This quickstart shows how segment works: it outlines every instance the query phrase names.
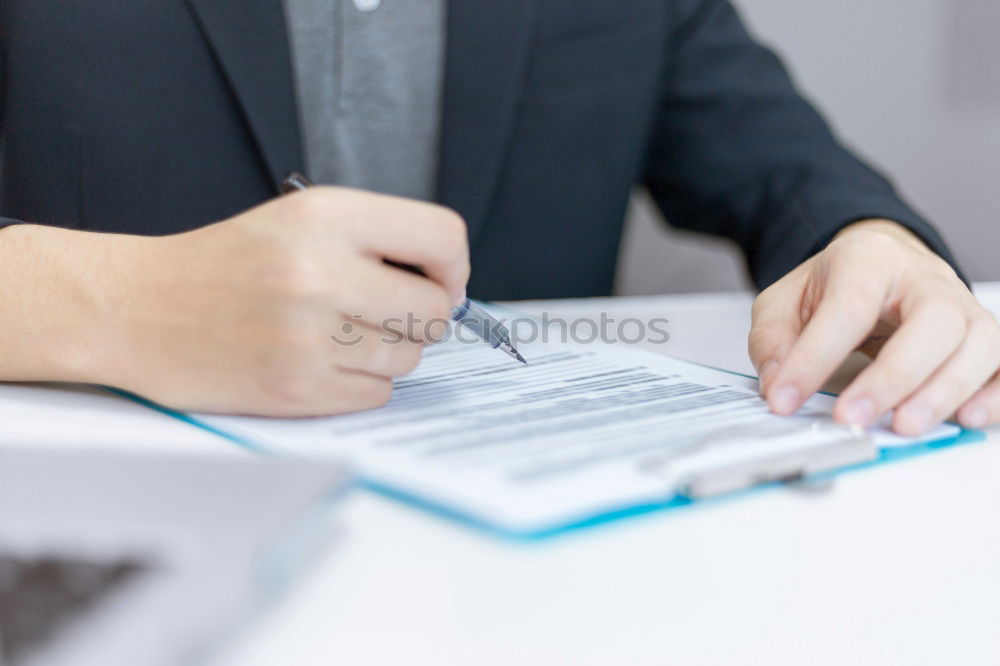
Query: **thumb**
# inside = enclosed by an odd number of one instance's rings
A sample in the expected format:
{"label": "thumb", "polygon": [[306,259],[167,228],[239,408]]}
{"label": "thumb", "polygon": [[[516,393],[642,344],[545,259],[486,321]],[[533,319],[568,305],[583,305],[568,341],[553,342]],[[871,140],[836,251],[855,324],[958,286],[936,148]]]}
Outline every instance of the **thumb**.
{"label": "thumb", "polygon": [[762,394],[766,394],[770,379],[774,377],[777,370],[804,329],[798,305],[800,301],[799,297],[779,283],[759,295],[753,306],[751,329],[748,338],[748,348],[750,359],[760,379],[760,389]]}

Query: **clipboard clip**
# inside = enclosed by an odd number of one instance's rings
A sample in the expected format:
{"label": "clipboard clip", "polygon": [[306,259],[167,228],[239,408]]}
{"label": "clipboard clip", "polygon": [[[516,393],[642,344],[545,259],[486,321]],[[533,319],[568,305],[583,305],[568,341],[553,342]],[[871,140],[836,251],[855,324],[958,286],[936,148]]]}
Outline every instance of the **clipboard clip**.
{"label": "clipboard clip", "polygon": [[723,428],[698,438],[666,454],[642,461],[639,466],[643,471],[663,477],[679,495],[693,499],[709,498],[765,484],[784,483],[791,487],[813,492],[830,488],[830,480],[814,480],[815,475],[875,459],[879,451],[872,437],[862,428],[834,423],[829,417],[818,420],[816,414],[788,419],[772,420]]}

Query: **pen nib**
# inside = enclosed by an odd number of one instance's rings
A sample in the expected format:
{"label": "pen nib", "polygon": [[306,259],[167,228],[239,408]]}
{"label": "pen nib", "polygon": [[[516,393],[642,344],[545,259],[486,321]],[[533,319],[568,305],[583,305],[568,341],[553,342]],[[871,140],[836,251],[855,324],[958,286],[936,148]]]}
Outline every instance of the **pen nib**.
{"label": "pen nib", "polygon": [[503,343],[499,345],[499,349],[500,349],[509,356],[517,360],[523,364],[527,365],[527,361],[525,359],[511,344],[507,343]]}

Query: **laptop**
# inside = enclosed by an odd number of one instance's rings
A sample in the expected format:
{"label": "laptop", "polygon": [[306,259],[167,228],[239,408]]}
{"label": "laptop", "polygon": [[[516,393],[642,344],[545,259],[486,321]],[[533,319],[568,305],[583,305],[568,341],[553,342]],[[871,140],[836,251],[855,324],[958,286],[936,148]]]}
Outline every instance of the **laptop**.
{"label": "laptop", "polygon": [[203,663],[222,642],[239,636],[240,626],[259,614],[337,539],[333,500],[348,486],[349,478],[340,464],[235,456],[218,457],[27,448],[5,445],[0,450],[0,663],[4,666],[171,666]]}

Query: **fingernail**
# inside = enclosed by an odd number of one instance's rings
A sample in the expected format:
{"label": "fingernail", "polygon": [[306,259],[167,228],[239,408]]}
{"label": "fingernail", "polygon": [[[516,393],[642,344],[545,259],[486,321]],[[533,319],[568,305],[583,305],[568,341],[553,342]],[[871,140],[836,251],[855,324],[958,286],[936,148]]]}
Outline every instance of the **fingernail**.
{"label": "fingernail", "polygon": [[789,415],[796,411],[800,405],[800,392],[795,386],[787,385],[779,388],[772,392],[770,402],[773,411],[781,415]]}
{"label": "fingernail", "polygon": [[459,296],[455,302],[456,305],[460,305],[464,304],[467,299],[467,290],[463,288],[460,293]]}
{"label": "fingernail", "polygon": [[962,424],[970,428],[981,428],[987,425],[989,417],[989,412],[985,407],[977,406],[964,412],[961,419]]}
{"label": "fingernail", "polygon": [[763,364],[759,372],[760,383],[762,386],[766,384],[768,380],[778,368],[779,364],[775,359],[770,359]]}
{"label": "fingernail", "polygon": [[848,424],[863,427],[867,427],[871,425],[875,418],[876,414],[875,406],[872,400],[868,398],[861,398],[848,404],[845,410],[845,419]]}
{"label": "fingernail", "polygon": [[928,407],[922,406],[908,406],[903,408],[898,416],[902,426],[909,432],[920,434],[927,432],[934,425],[934,416],[932,411]]}

